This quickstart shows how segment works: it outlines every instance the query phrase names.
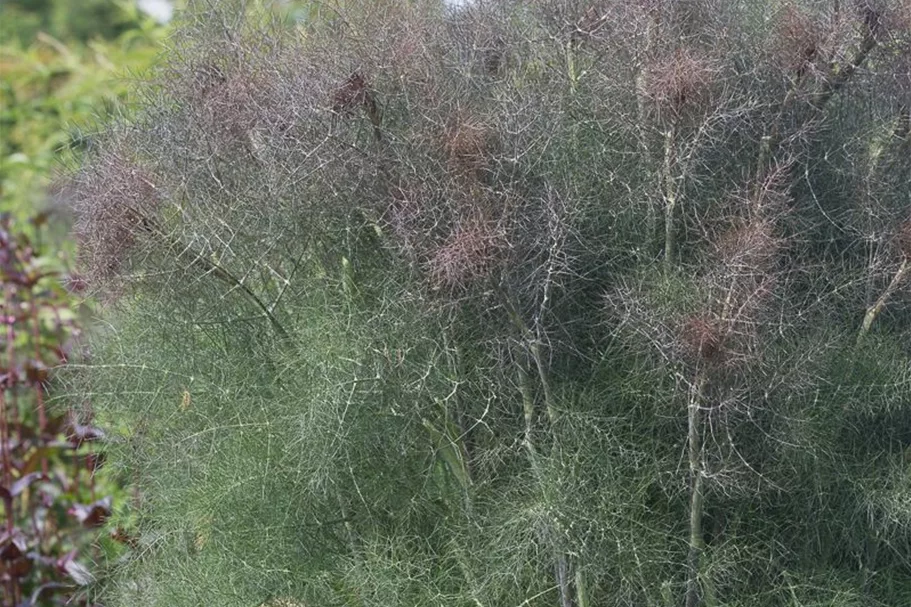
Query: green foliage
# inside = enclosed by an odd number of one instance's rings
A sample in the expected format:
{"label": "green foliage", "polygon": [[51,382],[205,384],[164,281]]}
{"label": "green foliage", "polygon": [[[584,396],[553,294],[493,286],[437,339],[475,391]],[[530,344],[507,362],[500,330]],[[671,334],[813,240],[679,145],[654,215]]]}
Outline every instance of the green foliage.
{"label": "green foliage", "polygon": [[158,52],[154,43],[163,33],[163,29],[150,28],[131,30],[114,41],[106,42],[97,40],[85,45],[64,42],[43,33],[24,47],[7,40],[0,47],[0,129],[3,135],[0,139],[0,208],[18,215],[24,220],[37,209],[45,206],[47,185],[61,161],[90,147],[99,122],[111,120],[122,114],[130,83],[122,74],[125,65],[140,72],[152,62]]}
{"label": "green foliage", "polygon": [[114,39],[127,32],[141,27],[145,17],[136,9],[136,3],[123,0],[82,0],[75,2],[60,0],[4,0],[0,5],[0,38],[6,45],[14,41],[26,46],[40,32],[45,32],[58,39],[83,43],[95,38]]}
{"label": "green foliage", "polygon": [[911,17],[901,3],[835,9],[812,3],[686,1],[648,10],[636,3],[487,2],[456,10],[440,2],[328,3],[295,26],[244,3],[199,3],[172,39],[173,46],[135,117],[115,124],[58,192],[75,210],[85,272],[108,306],[94,333],[92,364],[69,378],[118,429],[113,457],[136,484],[136,552],[114,566],[104,592],[108,605],[473,605],[483,607],[899,605],[911,594],[908,464],[911,299],[907,288],[911,225],[908,84],[900,70],[911,49]]}

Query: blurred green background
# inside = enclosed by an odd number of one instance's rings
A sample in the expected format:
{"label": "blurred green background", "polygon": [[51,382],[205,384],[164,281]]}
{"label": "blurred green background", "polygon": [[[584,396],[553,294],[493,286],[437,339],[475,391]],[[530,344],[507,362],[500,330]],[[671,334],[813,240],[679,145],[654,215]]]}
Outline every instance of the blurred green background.
{"label": "blurred green background", "polygon": [[0,0],[0,212],[11,212],[14,218],[25,218],[46,205],[46,191],[56,171],[91,144],[92,136],[109,117],[130,111],[130,82],[150,68],[168,31],[167,26],[139,6],[155,8],[156,0]]}

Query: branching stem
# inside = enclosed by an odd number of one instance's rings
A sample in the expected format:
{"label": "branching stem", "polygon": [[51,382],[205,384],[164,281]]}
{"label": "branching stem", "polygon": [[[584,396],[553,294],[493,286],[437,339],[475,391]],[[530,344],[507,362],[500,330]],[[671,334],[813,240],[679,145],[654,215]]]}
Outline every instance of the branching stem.
{"label": "branching stem", "polygon": [[136,226],[157,238],[172,250],[179,252],[179,256],[191,258],[191,264],[200,269],[203,273],[212,275],[219,280],[230,287],[239,289],[249,300],[261,310],[279,336],[285,340],[290,340],[290,335],[282,325],[275,317],[270,309],[246,284],[220,265],[208,259],[200,253],[191,250],[166,233],[148,217],[136,212]]}

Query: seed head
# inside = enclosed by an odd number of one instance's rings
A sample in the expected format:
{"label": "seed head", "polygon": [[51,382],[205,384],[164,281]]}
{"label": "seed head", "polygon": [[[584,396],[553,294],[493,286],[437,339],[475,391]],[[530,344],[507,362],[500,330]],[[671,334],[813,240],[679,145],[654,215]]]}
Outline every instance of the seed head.
{"label": "seed head", "polygon": [[707,363],[718,363],[723,359],[724,349],[724,334],[718,320],[710,315],[701,314],[688,317],[683,322],[680,332],[680,337],[684,350],[685,355],[692,360]]}
{"label": "seed head", "polygon": [[148,233],[152,219],[160,204],[161,198],[153,176],[146,170],[117,152],[113,152],[98,157],[70,182],[60,185],[56,190],[56,196],[71,207],[75,216],[74,230],[80,249],[80,258],[89,283],[109,283],[121,274],[121,268],[142,235]]}
{"label": "seed head", "polygon": [[911,215],[900,224],[897,237],[898,246],[903,259],[911,261]]}
{"label": "seed head", "polygon": [[449,166],[456,172],[460,174],[472,174],[482,169],[485,165],[490,141],[489,129],[479,120],[465,115],[458,115],[452,121],[444,136],[443,146]]}
{"label": "seed head", "polygon": [[780,14],[776,27],[770,40],[772,61],[783,73],[798,79],[803,78],[806,74],[814,72],[821,57],[826,40],[826,33],[821,23],[799,8],[789,4]]}
{"label": "seed head", "polygon": [[481,217],[473,217],[464,221],[454,229],[450,235],[432,256],[429,264],[431,280],[435,287],[453,290],[463,290],[473,282],[488,275],[495,266],[496,259],[503,246],[503,236],[494,222],[486,221]]}
{"label": "seed head", "polygon": [[679,116],[690,111],[703,107],[709,99],[713,84],[716,79],[717,71],[713,61],[693,50],[685,48],[679,48],[673,52],[657,58],[647,67],[642,86],[644,95],[654,103],[662,113],[667,112],[674,116]]}

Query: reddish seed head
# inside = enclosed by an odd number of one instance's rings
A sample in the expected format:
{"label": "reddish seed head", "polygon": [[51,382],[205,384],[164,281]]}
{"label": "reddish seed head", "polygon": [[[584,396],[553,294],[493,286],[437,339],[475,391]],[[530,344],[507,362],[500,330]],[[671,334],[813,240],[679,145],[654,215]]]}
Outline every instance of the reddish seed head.
{"label": "reddish seed head", "polygon": [[432,281],[436,286],[451,289],[461,289],[467,287],[469,283],[488,274],[494,265],[494,261],[502,245],[502,236],[493,224],[480,218],[466,220],[454,230],[446,241],[433,255],[430,261],[430,272]]}
{"label": "reddish seed head", "polygon": [[698,315],[687,318],[684,322],[680,333],[682,342],[687,355],[692,358],[706,362],[717,362],[723,353],[723,346],[724,336],[717,320],[704,315]]}
{"label": "reddish seed head", "polygon": [[643,93],[655,103],[662,111],[669,111],[674,115],[703,106],[710,93],[716,73],[712,60],[689,49],[679,48],[674,52],[658,58],[647,67],[643,84]]}
{"label": "reddish seed head", "polygon": [[469,173],[479,170],[483,167],[489,143],[489,131],[485,125],[479,121],[470,117],[459,115],[453,120],[451,125],[444,135],[443,147],[451,167],[460,172]]}
{"label": "reddish seed head", "polygon": [[812,69],[822,51],[825,35],[822,26],[809,15],[792,5],[788,5],[780,14],[776,28],[771,38],[771,50],[773,61],[784,72],[799,78]]}
{"label": "reddish seed head", "polygon": [[75,233],[80,245],[80,254],[86,274],[85,279],[89,282],[109,283],[119,275],[121,266],[136,244],[138,237],[148,231],[148,219],[153,217],[162,199],[150,173],[116,152],[112,152],[95,159],[92,166],[87,167],[78,179],[60,190],[57,194],[73,207],[76,216]]}
{"label": "reddish seed head", "polygon": [[899,228],[897,240],[900,252],[904,259],[911,260],[911,217],[909,217],[903,221]]}
{"label": "reddish seed head", "polygon": [[367,84],[365,79],[359,72],[354,72],[346,81],[333,92],[332,97],[332,111],[338,113],[344,113],[352,110],[365,102],[367,91]]}

